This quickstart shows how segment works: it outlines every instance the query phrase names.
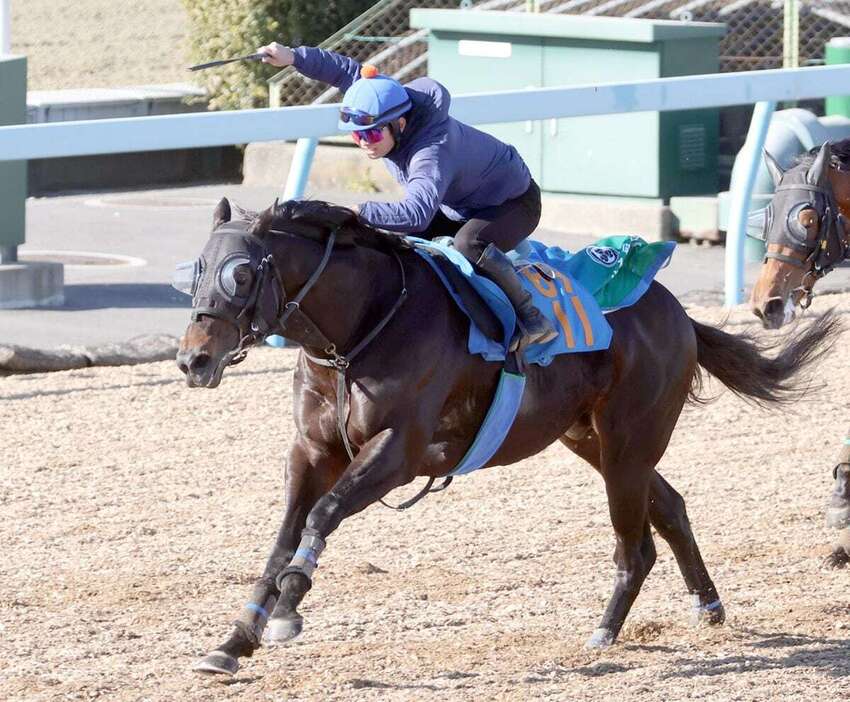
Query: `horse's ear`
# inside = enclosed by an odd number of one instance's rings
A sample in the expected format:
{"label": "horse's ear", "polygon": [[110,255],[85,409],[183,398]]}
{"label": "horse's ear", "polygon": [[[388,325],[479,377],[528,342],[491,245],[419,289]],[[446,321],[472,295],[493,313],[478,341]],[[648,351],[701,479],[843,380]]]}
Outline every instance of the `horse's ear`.
{"label": "horse's ear", "polygon": [[831,161],[831,147],[828,141],[822,145],[822,146],[806,175],[806,182],[812,185],[824,185],[828,177],[828,173]]}
{"label": "horse's ear", "polygon": [[216,229],[224,223],[231,221],[231,209],[230,204],[227,198],[222,198],[217,205],[213,217],[213,228]]}
{"label": "horse's ear", "polygon": [[764,148],[763,152],[765,163],[772,178],[774,186],[778,186],[784,173],[782,168],[774,157]]}
{"label": "horse's ear", "polygon": [[276,199],[274,204],[259,214],[256,219],[251,229],[251,233],[256,236],[261,237],[267,233],[272,224],[272,223],[276,216],[277,201]]}

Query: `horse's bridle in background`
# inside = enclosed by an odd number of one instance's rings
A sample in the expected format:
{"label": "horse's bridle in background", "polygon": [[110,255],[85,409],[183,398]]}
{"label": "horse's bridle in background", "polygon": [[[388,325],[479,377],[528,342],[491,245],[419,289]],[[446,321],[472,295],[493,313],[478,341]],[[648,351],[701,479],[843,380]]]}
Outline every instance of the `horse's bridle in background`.
{"label": "horse's bridle in background", "polygon": [[[804,270],[803,284],[792,292],[802,292],[804,296],[800,303],[805,310],[811,302],[814,283],[831,271],[837,263],[847,259],[850,254],[850,246],[845,218],[841,214],[831,186],[824,187],[806,182],[781,183],[776,187],[774,197],[766,209],[764,225],[761,234],[749,234],[767,244],[790,248],[804,257],[798,258],[767,249],[764,260],[774,259]],[[818,218],[818,236],[813,242],[809,242],[807,229],[797,220],[797,215],[805,208],[813,209]],[[774,217],[777,211],[783,215],[779,220]],[[789,171],[786,176],[795,172]]]}

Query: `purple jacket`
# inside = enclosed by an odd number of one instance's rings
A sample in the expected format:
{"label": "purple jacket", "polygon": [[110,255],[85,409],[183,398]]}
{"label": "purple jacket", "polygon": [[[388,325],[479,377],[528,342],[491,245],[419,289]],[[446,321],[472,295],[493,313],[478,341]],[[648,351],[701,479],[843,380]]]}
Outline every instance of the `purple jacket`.
{"label": "purple jacket", "polygon": [[[514,147],[448,116],[451,97],[445,86],[429,78],[420,78],[405,86],[413,104],[407,125],[396,148],[383,160],[393,176],[406,190],[406,197],[399,202],[366,201],[360,208],[360,217],[374,226],[392,231],[415,233],[425,231],[439,209],[454,221],[468,220],[484,209],[499,205],[524,193],[530,185],[530,171]],[[294,66],[302,75],[330,84],[344,91],[360,76],[359,62],[332,52],[309,47],[296,48]]]}

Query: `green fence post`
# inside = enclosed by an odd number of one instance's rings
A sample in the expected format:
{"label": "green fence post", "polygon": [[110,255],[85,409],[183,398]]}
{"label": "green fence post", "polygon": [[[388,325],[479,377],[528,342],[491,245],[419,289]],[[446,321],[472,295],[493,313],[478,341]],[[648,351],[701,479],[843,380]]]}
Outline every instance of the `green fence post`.
{"label": "green fence post", "polygon": [[[0,264],[17,262],[17,247],[24,242],[25,228],[25,205],[27,186],[27,165],[23,160],[12,162],[0,162],[0,245]],[[24,124],[26,120],[26,102],[27,66],[25,57],[9,56],[0,55],[0,125]]]}
{"label": "green fence post", "polygon": [[798,0],[785,0],[784,4],[783,19],[783,68],[795,68],[799,67],[799,23]]}
{"label": "green fence post", "polygon": [[[844,64],[850,63],[850,37],[833,37],[827,43],[825,49],[825,61],[826,65]],[[850,95],[845,94],[827,97],[825,103],[825,112],[827,116],[836,115],[850,117]]]}

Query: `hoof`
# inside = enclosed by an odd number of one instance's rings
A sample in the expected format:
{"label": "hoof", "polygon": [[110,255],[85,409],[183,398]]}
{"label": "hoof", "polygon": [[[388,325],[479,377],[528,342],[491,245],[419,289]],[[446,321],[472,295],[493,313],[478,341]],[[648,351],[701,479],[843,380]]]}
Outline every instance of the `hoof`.
{"label": "hoof", "polygon": [[213,651],[198,662],[193,668],[194,671],[206,674],[221,674],[234,675],[240,667],[237,659],[230,655],[221,651]]}
{"label": "hoof", "polygon": [[597,628],[586,643],[585,647],[589,649],[597,649],[606,648],[612,645],[615,640],[615,634],[610,629],[604,628]]}
{"label": "hoof", "polygon": [[850,554],[841,546],[836,546],[832,552],[824,559],[824,565],[829,568],[834,569],[841,569],[847,566],[850,561]]}
{"label": "hoof", "polygon": [[717,626],[722,625],[725,621],[725,610],[720,600],[718,600],[708,605],[697,605],[693,607],[692,623],[696,626],[702,626],[706,625],[713,626]]}
{"label": "hoof", "polygon": [[829,528],[841,529],[850,526],[850,506],[845,506],[838,507],[828,507],[826,514],[826,523]]}
{"label": "hoof", "polygon": [[287,618],[272,618],[268,620],[263,637],[263,643],[268,646],[273,646],[282,644],[295,638],[302,632],[303,626],[303,618],[298,616]]}

